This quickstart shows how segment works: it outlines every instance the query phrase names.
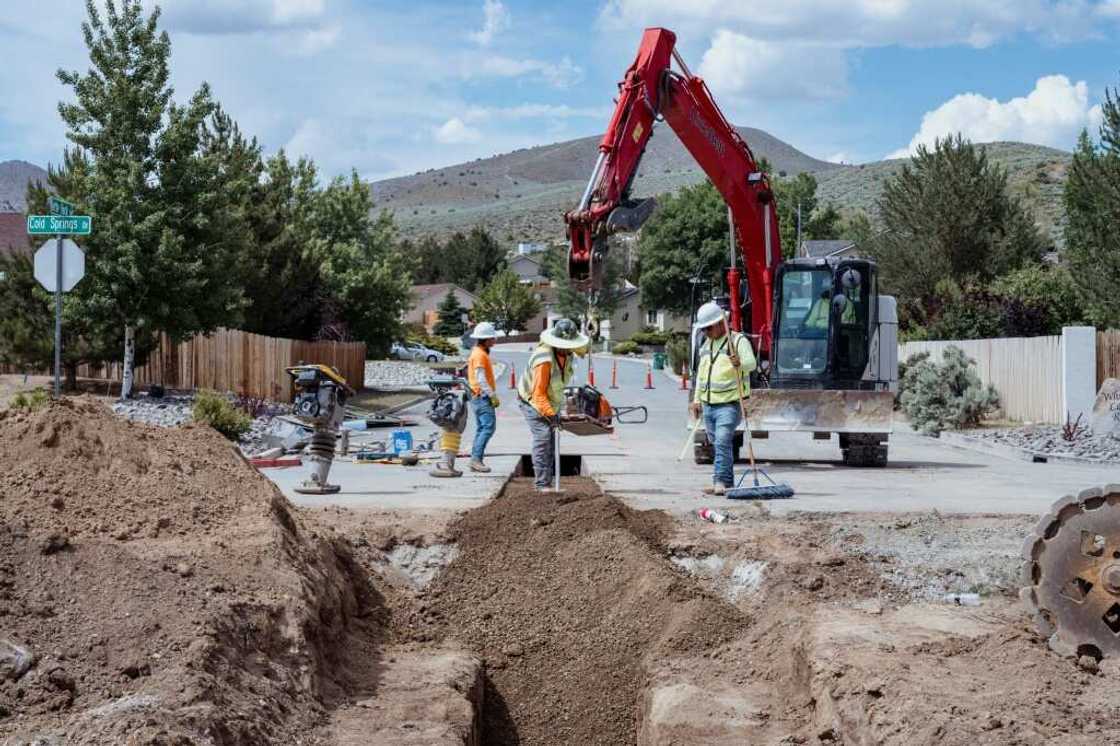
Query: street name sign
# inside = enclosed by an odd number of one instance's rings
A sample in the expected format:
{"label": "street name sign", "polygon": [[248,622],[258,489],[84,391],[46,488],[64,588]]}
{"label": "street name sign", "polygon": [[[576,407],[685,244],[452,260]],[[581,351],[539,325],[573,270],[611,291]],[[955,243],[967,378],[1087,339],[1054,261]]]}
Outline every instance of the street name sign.
{"label": "street name sign", "polygon": [[92,220],[89,216],[31,215],[27,217],[27,232],[32,235],[90,235],[92,227]]}
{"label": "street name sign", "polygon": [[48,208],[52,215],[65,216],[73,216],[75,211],[74,205],[58,197],[52,196],[48,198]]}
{"label": "street name sign", "polygon": [[[34,277],[48,292],[55,292],[58,288],[58,265],[59,251],[56,245],[57,239],[52,239],[43,243],[34,256]],[[61,276],[62,280],[61,292],[70,292],[85,275],[85,257],[83,252],[71,239],[63,239],[61,248],[62,268]]]}

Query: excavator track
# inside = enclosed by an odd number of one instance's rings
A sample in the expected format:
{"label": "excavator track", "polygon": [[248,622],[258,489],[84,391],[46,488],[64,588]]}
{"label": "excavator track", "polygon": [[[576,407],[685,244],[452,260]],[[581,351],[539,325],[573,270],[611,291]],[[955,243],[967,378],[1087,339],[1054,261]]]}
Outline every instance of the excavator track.
{"label": "excavator track", "polygon": [[1120,656],[1120,484],[1113,484],[1066,496],[1056,502],[1025,541],[1023,549],[1023,586],[1020,596],[1043,636],[1049,638],[1051,647],[1059,653],[1078,656],[1088,655],[1096,658]]}

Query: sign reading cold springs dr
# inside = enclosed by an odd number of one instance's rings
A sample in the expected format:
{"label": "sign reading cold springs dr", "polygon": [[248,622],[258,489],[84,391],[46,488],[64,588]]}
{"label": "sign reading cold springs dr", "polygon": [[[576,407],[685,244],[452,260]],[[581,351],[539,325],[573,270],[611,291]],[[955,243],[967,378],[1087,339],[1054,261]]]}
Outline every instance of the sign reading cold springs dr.
{"label": "sign reading cold springs dr", "polygon": [[1109,435],[1120,440],[1120,379],[1110,378],[1104,381],[1099,392],[1093,411],[1091,423],[1094,434],[1100,436]]}

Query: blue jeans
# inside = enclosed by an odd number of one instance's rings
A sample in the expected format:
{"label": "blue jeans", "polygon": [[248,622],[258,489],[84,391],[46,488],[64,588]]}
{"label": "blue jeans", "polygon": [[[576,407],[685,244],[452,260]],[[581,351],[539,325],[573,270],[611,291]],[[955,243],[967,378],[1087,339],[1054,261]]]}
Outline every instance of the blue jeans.
{"label": "blue jeans", "polygon": [[471,405],[475,412],[476,426],[476,431],[472,449],[472,460],[481,462],[484,457],[486,448],[496,429],[496,415],[495,410],[489,398],[485,396],[472,398]]}
{"label": "blue jeans", "polygon": [[734,486],[733,466],[735,457],[734,448],[735,432],[741,420],[741,410],[738,401],[724,404],[703,405],[703,414],[707,438],[714,448],[714,465],[713,484],[721,484],[726,487]]}

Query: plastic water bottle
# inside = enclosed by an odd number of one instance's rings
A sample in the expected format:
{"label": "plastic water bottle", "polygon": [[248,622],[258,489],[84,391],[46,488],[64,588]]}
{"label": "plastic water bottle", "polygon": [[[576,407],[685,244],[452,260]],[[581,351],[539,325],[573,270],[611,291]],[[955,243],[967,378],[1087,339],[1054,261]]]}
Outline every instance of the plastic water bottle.
{"label": "plastic water bottle", "polygon": [[977,593],[950,593],[943,596],[942,602],[959,606],[964,606],[977,607],[981,605],[980,595]]}
{"label": "plastic water bottle", "polygon": [[701,508],[697,511],[697,515],[703,520],[718,524],[722,524],[728,520],[728,516],[709,508]]}

